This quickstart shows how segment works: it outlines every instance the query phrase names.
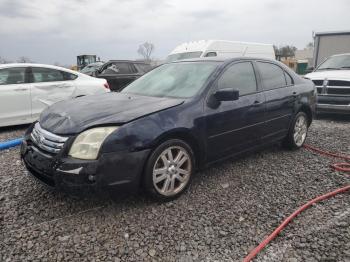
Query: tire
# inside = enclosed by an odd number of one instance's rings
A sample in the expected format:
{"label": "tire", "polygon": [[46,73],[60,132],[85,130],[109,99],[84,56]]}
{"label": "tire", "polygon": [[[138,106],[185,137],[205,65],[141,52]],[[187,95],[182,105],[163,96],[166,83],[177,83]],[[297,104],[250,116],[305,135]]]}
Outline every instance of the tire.
{"label": "tire", "polygon": [[302,147],[306,139],[308,130],[308,117],[305,113],[301,111],[296,114],[293,120],[287,135],[282,144],[285,148],[292,149],[298,149]]}
{"label": "tire", "polygon": [[151,154],[146,164],[144,175],[143,184],[144,188],[149,195],[154,198],[161,201],[170,201],[180,196],[186,189],[190,183],[193,174],[195,169],[195,161],[193,151],[187,143],[178,139],[170,139],[159,145]]}

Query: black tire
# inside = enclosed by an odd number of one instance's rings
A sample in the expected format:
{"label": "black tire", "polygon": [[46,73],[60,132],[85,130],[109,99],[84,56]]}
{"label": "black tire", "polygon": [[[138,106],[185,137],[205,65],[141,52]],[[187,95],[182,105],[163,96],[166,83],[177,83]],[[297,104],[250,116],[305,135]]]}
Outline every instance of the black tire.
{"label": "black tire", "polygon": [[[301,111],[295,115],[295,116],[292,122],[287,135],[285,139],[283,140],[282,144],[285,148],[293,150],[298,149],[302,147],[306,139],[309,125],[308,126],[309,120],[307,114]],[[298,119],[301,119],[299,118],[304,118],[305,123],[306,127],[305,126],[306,130],[305,137],[303,138],[301,143],[296,142],[296,140],[294,136]]]}
{"label": "black tire", "polygon": [[[195,169],[195,160],[192,148],[188,144],[182,140],[178,139],[171,139],[162,143],[154,149],[147,161],[144,172],[143,182],[143,186],[147,194],[159,201],[169,201],[174,199],[178,197],[186,190],[190,183]],[[160,166],[158,170],[162,169],[166,169],[167,174],[158,174],[160,178],[160,176],[169,176],[164,179],[164,185],[161,179],[158,185],[154,180],[154,176],[153,172],[158,164],[164,163],[164,159],[160,157],[169,149],[171,148],[172,154],[177,152],[176,150],[187,152],[184,156],[187,160],[180,166],[178,168],[184,167],[186,164],[186,168],[190,167],[189,175],[183,175],[187,177],[186,178],[185,182],[182,182],[170,176],[177,176],[177,173],[182,177],[182,173],[181,175],[175,171],[175,174],[171,174],[169,170],[172,167],[168,160],[168,166]],[[182,183],[185,183],[183,186],[179,187],[179,191],[175,193],[167,195],[166,193],[160,193],[159,187],[165,187],[166,180],[170,180],[174,179],[178,181],[173,183],[175,184],[182,185]],[[175,160],[178,155],[173,155]]]}

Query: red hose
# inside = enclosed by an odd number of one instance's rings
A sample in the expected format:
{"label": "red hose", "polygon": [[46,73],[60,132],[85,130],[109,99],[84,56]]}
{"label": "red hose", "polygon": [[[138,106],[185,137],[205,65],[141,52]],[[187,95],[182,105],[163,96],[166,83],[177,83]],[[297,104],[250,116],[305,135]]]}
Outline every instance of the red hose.
{"label": "red hose", "polygon": [[[333,191],[317,197],[311,200],[299,208],[295,211],[288,217],[266,238],[255,248],[244,258],[243,262],[248,262],[255,258],[257,254],[277,236],[287,225],[291,221],[299,214],[306,209],[315,203],[327,199],[336,195],[340,193],[344,193],[350,189],[350,185],[346,186]],[[324,151],[309,145],[304,145],[305,149],[311,150],[318,153],[322,155],[330,156],[347,160],[350,160],[349,156],[342,155],[330,152]],[[350,163],[336,163],[331,165],[335,170],[346,172],[350,172]]]}

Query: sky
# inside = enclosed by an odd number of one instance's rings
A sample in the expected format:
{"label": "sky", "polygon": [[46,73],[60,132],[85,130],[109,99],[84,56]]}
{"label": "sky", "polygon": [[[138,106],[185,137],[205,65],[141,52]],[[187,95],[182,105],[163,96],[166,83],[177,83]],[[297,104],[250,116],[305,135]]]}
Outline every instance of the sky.
{"label": "sky", "polygon": [[146,41],[154,44],[155,48],[153,57],[157,59],[163,59],[179,44],[185,42],[206,39],[216,39],[268,43],[279,45],[293,45],[300,49],[304,48],[312,39],[312,32],[342,30],[350,30],[350,0],[344,0],[220,0],[83,0],[0,0],[0,57],[15,61],[21,56],[25,56],[36,62],[40,63],[72,65],[76,63],[76,56],[80,54],[95,54],[103,60],[116,59],[136,59],[140,57],[137,53],[138,46]]}

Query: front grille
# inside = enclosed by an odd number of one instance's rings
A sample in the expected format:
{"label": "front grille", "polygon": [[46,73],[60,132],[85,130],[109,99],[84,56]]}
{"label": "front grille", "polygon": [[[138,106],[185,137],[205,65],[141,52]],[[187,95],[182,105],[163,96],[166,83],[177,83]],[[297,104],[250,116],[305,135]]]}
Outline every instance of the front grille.
{"label": "front grille", "polygon": [[58,154],[63,147],[65,142],[67,141],[68,137],[65,137],[59,136],[42,129],[39,123],[36,123],[32,131],[31,136],[32,140],[36,146],[45,151],[54,154]]}
{"label": "front grille", "polygon": [[317,93],[321,95],[326,95],[345,96],[350,96],[350,81],[338,80],[329,80],[325,82],[328,85],[324,86],[324,80],[313,80],[314,83],[317,89]]}

